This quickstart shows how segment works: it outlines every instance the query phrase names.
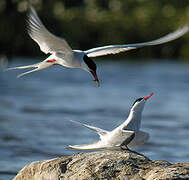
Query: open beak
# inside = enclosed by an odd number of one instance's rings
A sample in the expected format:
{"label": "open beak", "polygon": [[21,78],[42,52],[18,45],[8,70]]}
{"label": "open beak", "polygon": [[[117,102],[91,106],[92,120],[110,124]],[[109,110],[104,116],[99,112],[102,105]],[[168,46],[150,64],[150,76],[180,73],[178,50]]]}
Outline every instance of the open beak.
{"label": "open beak", "polygon": [[146,100],[150,98],[154,93],[152,93],[150,94],[143,99]]}
{"label": "open beak", "polygon": [[96,73],[96,71],[91,71],[93,70],[90,71],[94,78],[94,80],[92,81],[97,82],[99,88],[100,84],[100,82]]}

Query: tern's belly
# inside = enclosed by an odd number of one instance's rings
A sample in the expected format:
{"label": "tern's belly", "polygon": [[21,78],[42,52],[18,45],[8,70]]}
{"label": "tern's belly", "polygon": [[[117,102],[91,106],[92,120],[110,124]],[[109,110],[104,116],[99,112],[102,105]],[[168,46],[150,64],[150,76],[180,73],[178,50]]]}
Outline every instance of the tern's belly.
{"label": "tern's belly", "polygon": [[57,60],[58,64],[59,64],[65,67],[70,68],[80,68],[81,66],[81,64],[78,60],[71,56],[65,57],[63,56],[59,57],[61,56],[57,56]]}

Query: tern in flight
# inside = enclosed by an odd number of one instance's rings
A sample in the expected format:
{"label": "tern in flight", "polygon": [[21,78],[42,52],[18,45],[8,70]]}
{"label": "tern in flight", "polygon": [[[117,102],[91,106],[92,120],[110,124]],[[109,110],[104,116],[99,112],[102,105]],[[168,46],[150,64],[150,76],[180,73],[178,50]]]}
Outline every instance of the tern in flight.
{"label": "tern in flight", "polygon": [[122,124],[113,130],[111,131],[104,130],[96,127],[90,126],[76,121],[72,121],[82,125],[85,127],[90,129],[94,131],[100,136],[100,140],[96,142],[90,144],[78,145],[69,145],[68,147],[72,149],[86,150],[99,149],[119,149],[119,148],[123,149],[127,148],[134,147],[144,144],[149,138],[149,134],[145,132],[141,131],[140,132],[141,120],[142,112],[146,101],[154,94],[152,93],[150,94],[144,98],[140,98],[136,99],[132,106],[130,113],[128,117],[123,124]]}
{"label": "tern in flight", "polygon": [[111,45],[100,47],[90,49],[85,51],[79,50],[72,50],[71,48],[65,40],[54,35],[50,32],[47,29],[43,24],[39,18],[34,8],[30,6],[30,9],[28,17],[28,32],[30,36],[33,40],[37,42],[42,52],[47,54],[51,54],[49,57],[41,62],[31,65],[16,67],[9,68],[6,70],[16,69],[35,68],[31,70],[23,73],[17,76],[18,77],[37,71],[47,68],[53,65],[60,65],[69,68],[80,68],[89,72],[93,75],[95,81],[100,85],[100,83],[96,71],[97,68],[95,62],[90,57],[104,56],[102,55],[114,54],[130,50],[147,46],[159,45],[176,39],[183,35],[189,31],[189,26],[185,26],[171,33],[156,40],[146,42],[142,43],[131,44],[115,45]]}

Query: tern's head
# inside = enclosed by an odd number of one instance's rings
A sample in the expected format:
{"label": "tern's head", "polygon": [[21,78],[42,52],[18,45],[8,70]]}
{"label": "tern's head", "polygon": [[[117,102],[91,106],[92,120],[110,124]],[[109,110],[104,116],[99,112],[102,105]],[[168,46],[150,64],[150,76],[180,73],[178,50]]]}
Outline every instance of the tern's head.
{"label": "tern's head", "polygon": [[155,93],[152,93],[147,96],[142,98],[140,98],[136,99],[132,106],[131,111],[140,112],[142,112],[143,109],[146,101]]}
{"label": "tern's head", "polygon": [[83,58],[85,64],[87,68],[87,72],[88,71],[93,75],[94,79],[94,81],[98,83],[98,87],[100,84],[100,83],[98,79],[98,77],[96,71],[97,67],[93,60],[91,59],[86,55],[84,55]]}

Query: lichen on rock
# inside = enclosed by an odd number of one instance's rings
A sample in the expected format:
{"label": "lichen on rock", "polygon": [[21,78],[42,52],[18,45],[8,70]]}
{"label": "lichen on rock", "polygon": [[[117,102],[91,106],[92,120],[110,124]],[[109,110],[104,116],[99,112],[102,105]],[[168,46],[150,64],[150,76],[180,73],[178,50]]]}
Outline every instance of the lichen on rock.
{"label": "lichen on rock", "polygon": [[189,179],[189,163],[178,163],[172,164],[166,161],[151,160],[144,156],[140,154],[133,151],[125,150],[106,150],[104,151],[88,152],[76,154],[71,156],[62,157],[54,159],[34,162],[27,165],[22,169],[14,179],[15,180],[54,180],[52,179],[61,180],[97,180],[101,179],[112,180],[124,180],[133,179],[137,180],[142,179],[152,180],[167,179],[176,179],[180,178],[185,179]]}

